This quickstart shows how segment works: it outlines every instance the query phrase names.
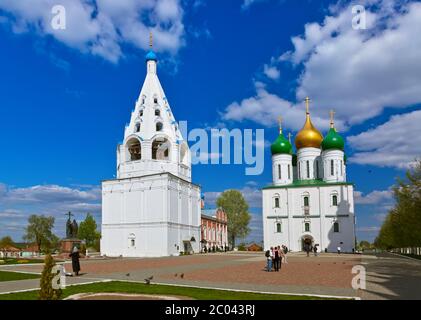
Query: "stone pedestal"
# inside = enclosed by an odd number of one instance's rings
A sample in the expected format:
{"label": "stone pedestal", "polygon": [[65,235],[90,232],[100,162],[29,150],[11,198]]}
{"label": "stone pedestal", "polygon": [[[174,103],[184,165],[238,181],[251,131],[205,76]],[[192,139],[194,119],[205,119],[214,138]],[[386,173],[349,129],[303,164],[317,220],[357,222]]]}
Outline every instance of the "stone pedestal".
{"label": "stone pedestal", "polygon": [[61,242],[61,253],[71,253],[74,247],[77,246],[79,249],[82,241],[77,239],[63,239]]}

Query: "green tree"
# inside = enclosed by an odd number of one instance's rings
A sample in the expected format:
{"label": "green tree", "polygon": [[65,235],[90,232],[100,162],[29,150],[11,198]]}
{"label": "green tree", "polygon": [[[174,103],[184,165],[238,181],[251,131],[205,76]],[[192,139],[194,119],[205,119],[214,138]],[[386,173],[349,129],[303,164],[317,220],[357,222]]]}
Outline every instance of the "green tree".
{"label": "green tree", "polygon": [[217,200],[217,206],[223,209],[227,215],[228,223],[227,221],[228,232],[229,238],[230,236],[232,246],[235,247],[235,242],[237,238],[244,238],[249,234],[250,230],[248,226],[250,221],[251,217],[248,211],[249,207],[241,192],[237,190],[227,190],[220,195]]}
{"label": "green tree", "polygon": [[49,251],[57,243],[58,239],[53,233],[52,231],[55,221],[54,217],[47,217],[43,215],[31,215],[28,220],[28,225],[26,228],[26,232],[23,239],[28,242],[34,242],[38,247],[39,252],[44,251]]}
{"label": "green tree", "polygon": [[0,240],[0,248],[3,248],[9,246],[14,246],[14,242],[10,236],[6,236],[1,239]]}
{"label": "green tree", "polygon": [[100,233],[97,230],[97,224],[93,216],[89,213],[86,216],[85,220],[80,223],[78,231],[78,238],[82,240],[85,240],[87,248],[88,247],[96,246],[95,245],[100,237]]}
{"label": "green tree", "polygon": [[421,246],[421,161],[417,161],[415,166],[412,169],[407,171],[405,179],[399,179],[393,189],[396,205],[389,213],[385,220],[375,241],[376,247],[387,249],[403,247],[417,247]]}
{"label": "green tree", "polygon": [[45,258],[45,262],[40,281],[39,300],[59,300],[62,293],[62,289],[54,289],[52,285],[53,283],[53,279],[56,274],[52,272],[55,265],[54,259],[52,258],[51,254],[47,254]]}

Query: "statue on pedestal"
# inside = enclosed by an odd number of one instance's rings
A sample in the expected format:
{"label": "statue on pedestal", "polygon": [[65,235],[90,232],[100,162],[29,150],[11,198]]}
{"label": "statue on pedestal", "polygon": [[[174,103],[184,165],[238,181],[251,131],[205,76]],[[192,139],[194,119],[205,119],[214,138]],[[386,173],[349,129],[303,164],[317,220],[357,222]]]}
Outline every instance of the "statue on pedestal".
{"label": "statue on pedestal", "polygon": [[69,212],[65,215],[68,215],[68,219],[66,225],[66,238],[69,239],[73,239],[77,238],[78,234],[78,225],[75,219],[74,219],[72,223],[71,219],[71,215],[72,216],[74,215],[70,212]]}
{"label": "statue on pedestal", "polygon": [[66,253],[70,253],[76,247],[80,247],[81,242],[82,241],[78,239],[78,224],[75,219],[71,220],[71,217],[74,216],[71,212],[66,213],[68,214],[64,214],[69,217],[68,218],[66,224],[66,238],[61,241],[61,251]]}

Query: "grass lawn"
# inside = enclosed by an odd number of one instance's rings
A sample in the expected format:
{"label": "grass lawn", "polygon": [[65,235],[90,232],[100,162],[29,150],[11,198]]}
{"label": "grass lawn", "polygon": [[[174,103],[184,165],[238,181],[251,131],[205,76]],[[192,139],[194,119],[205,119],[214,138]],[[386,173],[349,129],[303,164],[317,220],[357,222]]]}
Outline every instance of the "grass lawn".
{"label": "grass lawn", "polygon": [[[200,300],[320,300],[325,298],[302,296],[262,294],[219,290],[193,288],[161,285],[147,285],[140,283],[134,283],[119,281],[100,283],[72,286],[67,287],[63,292],[63,298],[80,293],[126,293],[155,294],[179,296],[185,296]],[[37,300],[37,291],[31,291],[29,292],[16,293],[4,295],[0,295],[0,300]]]}
{"label": "grass lawn", "polygon": [[20,273],[4,271],[0,271],[0,282],[9,281],[22,280],[29,279],[33,279],[40,278],[40,276],[38,275],[32,274]]}
{"label": "grass lawn", "polygon": [[12,258],[7,258],[5,259],[0,259],[0,265],[20,264],[25,264],[40,263],[44,263],[44,260],[42,259],[32,259],[18,258],[20,259]]}

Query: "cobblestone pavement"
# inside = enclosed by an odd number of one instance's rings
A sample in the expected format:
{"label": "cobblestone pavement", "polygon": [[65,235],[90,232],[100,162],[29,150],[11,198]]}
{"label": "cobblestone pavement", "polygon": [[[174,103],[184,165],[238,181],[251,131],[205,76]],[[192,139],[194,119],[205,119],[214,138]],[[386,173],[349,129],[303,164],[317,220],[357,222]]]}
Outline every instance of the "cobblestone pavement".
{"label": "cobblestone pavement", "polygon": [[402,299],[406,300],[411,299],[421,300],[421,260],[416,260],[393,254],[387,253],[373,255],[364,255],[362,261],[362,265],[366,267],[367,273],[366,277],[367,285],[366,290],[361,291],[360,296],[365,300],[375,300],[380,299],[384,300],[397,299]]}
{"label": "cobblestone pavement", "polygon": [[[81,260],[82,276],[77,278],[70,278],[71,281],[88,282],[104,279],[136,281],[141,281],[153,275],[153,282],[206,287],[256,291],[343,296],[356,296],[356,292],[351,288],[352,270],[353,265],[360,263],[360,256],[348,255],[323,254],[316,257],[312,256],[308,257],[300,253],[288,254],[288,264],[283,264],[280,272],[266,272],[265,267],[265,258],[263,253],[223,253],[176,257],[133,259],[126,258],[98,260]],[[0,287],[0,292],[20,290],[26,286],[32,288],[38,280],[24,280],[28,283],[3,283]],[[41,272],[42,265],[20,265],[18,266],[2,266],[0,270],[11,270],[23,272]],[[66,270],[71,271],[71,264],[65,263]]]}

